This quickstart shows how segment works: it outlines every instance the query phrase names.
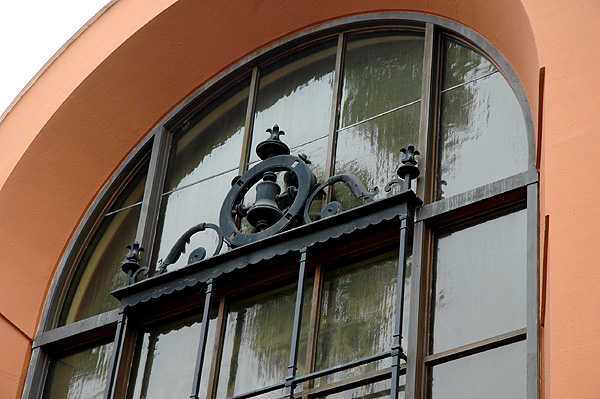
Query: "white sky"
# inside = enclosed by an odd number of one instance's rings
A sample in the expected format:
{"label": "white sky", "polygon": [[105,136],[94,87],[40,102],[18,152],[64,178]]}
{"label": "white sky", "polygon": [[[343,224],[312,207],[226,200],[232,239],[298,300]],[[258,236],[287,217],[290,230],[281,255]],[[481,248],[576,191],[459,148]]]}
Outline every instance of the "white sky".
{"label": "white sky", "polygon": [[107,4],[110,0],[0,0],[0,115],[34,76],[64,43],[103,7]]}

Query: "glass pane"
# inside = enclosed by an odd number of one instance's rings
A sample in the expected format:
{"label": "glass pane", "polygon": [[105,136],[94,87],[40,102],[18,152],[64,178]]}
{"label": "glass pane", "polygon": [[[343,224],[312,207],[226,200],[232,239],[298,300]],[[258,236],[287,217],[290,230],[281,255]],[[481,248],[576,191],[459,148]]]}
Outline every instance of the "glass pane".
{"label": "glass pane", "polygon": [[[315,370],[324,369],[390,350],[392,344],[397,286],[398,260],[398,252],[393,252],[351,264],[327,272],[324,276]],[[322,384],[336,381],[389,366],[391,362],[387,359],[323,378]],[[407,325],[407,312],[405,312],[404,325],[405,332]],[[410,276],[410,266],[406,272]],[[402,346],[406,349],[404,341]],[[408,288],[404,292],[408,294]]]}
{"label": "glass pane", "polygon": [[138,220],[140,215],[141,205],[137,205],[106,217],[103,220],[84,253],[78,269],[70,288],[60,320],[59,325],[69,324],[119,307],[119,301],[109,293],[113,290],[125,285],[126,275],[121,269],[121,264],[128,251],[125,246],[133,243],[135,239]]}
{"label": "glass pane", "polygon": [[512,90],[500,72],[443,93],[442,100],[440,135],[440,148],[437,198],[442,199],[527,170],[528,166],[528,145],[526,128],[521,108]]}
{"label": "glass pane", "polygon": [[195,182],[239,167],[244,130],[249,90],[249,80],[247,79],[229,90],[205,107],[200,114],[195,116],[192,121],[195,125],[187,132],[174,136],[173,140],[164,192],[168,192],[172,190]]}
{"label": "glass pane", "polygon": [[[217,394],[217,398],[224,398],[283,381],[286,375],[289,361],[296,293],[296,285],[265,292],[256,296],[231,303],[228,314]],[[303,365],[305,361],[308,318],[311,309],[307,304],[312,294],[308,291],[305,295],[305,308],[301,341],[298,364]],[[276,397],[276,392],[268,397]]]}
{"label": "glass pane", "polygon": [[297,146],[328,134],[330,120],[336,52],[336,40],[328,40],[296,52],[273,63],[262,69],[257,98],[251,156],[251,161],[259,159],[254,151],[257,144],[270,136],[265,131],[277,123],[287,134],[280,138],[290,147]]}
{"label": "glass pane", "polygon": [[523,210],[438,237],[436,245],[434,296],[432,303],[433,321],[433,352],[436,353],[512,331],[526,326],[526,275],[527,257],[526,234],[527,229],[526,210]]}
{"label": "glass pane", "polygon": [[43,396],[44,399],[101,399],[103,398],[110,366],[113,343],[109,343],[104,345],[94,347],[59,357],[54,358],[50,364]]}
{"label": "glass pane", "polygon": [[[335,174],[350,173],[356,175],[369,191],[378,186],[379,190],[378,199],[398,191],[398,186],[394,185],[389,194],[384,191],[385,185],[391,180],[398,177],[397,170],[401,163],[402,158],[400,149],[412,143],[418,147],[420,102],[339,132],[338,136],[335,169]],[[357,200],[346,190],[350,196],[335,196],[335,200],[340,201],[343,210],[362,204],[362,201]]]}
{"label": "glass pane", "polygon": [[145,161],[119,195],[111,207],[109,213],[103,219],[84,252],[68,292],[59,322],[59,326],[72,323],[119,307],[119,301],[110,294],[112,290],[122,287],[125,283],[126,275],[122,271],[120,266],[127,253],[126,246],[133,243],[135,239],[148,168],[149,161]]}
{"label": "glass pane", "polygon": [[498,399],[525,399],[527,394],[526,345],[523,341],[442,364],[433,367],[429,381],[430,399],[454,399],[475,398]]}
{"label": "glass pane", "polygon": [[[137,399],[188,398],[192,389],[197,354],[202,325],[202,313],[150,329],[143,333],[135,353],[127,398]],[[211,361],[211,351],[214,345],[216,322],[216,311],[210,318],[205,357],[202,370],[201,387],[201,397],[205,396],[208,384],[208,378]]]}
{"label": "glass pane", "polygon": [[348,38],[345,60],[340,122],[340,127],[344,127],[364,120],[384,112],[420,99],[421,95],[424,46],[423,36],[412,34],[391,32],[389,33],[374,33],[351,35]]}
{"label": "glass pane", "polygon": [[463,45],[451,39],[444,39],[445,60],[443,72],[442,89],[447,89],[458,85],[463,84],[497,71],[496,67],[487,59],[483,56]]}
{"label": "glass pane", "polygon": [[[208,222],[218,224],[220,210],[223,202],[231,187],[231,182],[237,174],[236,170],[171,193],[163,195],[161,211],[154,248],[152,264],[156,265],[159,260],[164,260],[175,243],[188,229],[202,222]],[[208,257],[214,253],[218,241],[218,237],[214,230],[207,229],[194,235],[187,246],[186,253],[181,256],[179,260],[167,269],[174,270],[187,265],[189,254],[198,247],[205,247]]]}

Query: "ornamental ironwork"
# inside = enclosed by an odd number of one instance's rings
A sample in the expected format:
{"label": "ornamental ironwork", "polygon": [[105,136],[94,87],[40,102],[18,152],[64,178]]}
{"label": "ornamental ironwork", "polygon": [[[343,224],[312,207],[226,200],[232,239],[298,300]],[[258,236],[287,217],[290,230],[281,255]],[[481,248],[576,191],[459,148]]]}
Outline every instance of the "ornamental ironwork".
{"label": "ornamental ironwork", "polygon": [[[219,218],[219,225],[211,223],[200,223],[188,229],[175,243],[165,258],[160,260],[155,275],[161,275],[184,254],[192,236],[210,229],[217,233],[218,238],[216,247],[212,255],[220,254],[224,244],[233,249],[257,242],[288,230],[315,222],[310,215],[311,206],[315,200],[323,198],[334,184],[341,183],[346,185],[352,195],[359,200],[364,200],[367,204],[375,201],[373,197],[380,192],[376,186],[370,192],[355,175],[349,173],[332,176],[320,185],[310,168],[310,162],[306,155],[290,156],[290,148],[279,138],[286,133],[276,125],[271,129],[267,129],[270,137],[257,145],[256,152],[261,161],[241,176],[236,177],[222,205]],[[411,181],[419,176],[416,157],[420,154],[413,144],[401,149],[402,154],[401,165],[397,171],[398,177],[385,185],[384,190],[389,193],[393,184],[400,185],[400,192],[411,191]],[[130,253],[122,264],[123,271],[127,273],[127,285],[133,284],[140,273],[148,275],[148,268],[139,264],[140,258],[139,253],[144,250],[136,241],[132,246],[128,246]],[[342,205],[337,201],[331,201],[321,208],[320,220],[342,213]],[[203,246],[193,250],[188,257],[188,265],[206,259],[207,251]],[[254,188],[255,192],[255,201],[248,205],[244,202],[249,191]],[[242,229],[242,224],[248,228]]]}

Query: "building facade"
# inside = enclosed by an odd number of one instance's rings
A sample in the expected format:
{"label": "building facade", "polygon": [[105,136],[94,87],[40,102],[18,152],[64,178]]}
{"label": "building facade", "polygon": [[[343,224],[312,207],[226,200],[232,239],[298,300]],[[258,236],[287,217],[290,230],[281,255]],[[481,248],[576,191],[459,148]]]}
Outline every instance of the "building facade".
{"label": "building facade", "polygon": [[[595,186],[591,182],[596,165],[595,74],[598,5],[590,1],[567,7],[559,2],[518,1],[396,2],[204,2],[119,0],[110,3],[40,73],[0,120],[0,221],[0,245],[4,261],[0,306],[0,392],[3,397],[186,397],[325,396],[595,398],[600,394],[593,377],[600,347],[596,332],[597,298],[593,235]],[[279,198],[280,217],[291,219],[285,234],[262,234],[276,221],[251,222],[252,195],[232,198],[233,228],[221,236],[193,234],[187,255],[200,245],[211,251],[221,237],[227,245],[200,263],[170,257],[170,248],[187,229],[204,221],[227,230],[220,209],[235,176],[245,176],[232,185],[245,193],[248,174],[262,167],[254,150],[276,123],[287,133],[280,138],[291,147],[290,166],[277,166],[275,177],[291,199]],[[353,174],[366,186],[361,201],[334,184],[315,199],[305,222],[290,211],[301,196],[304,178],[312,189],[334,175]],[[383,188],[394,176],[410,143],[417,147],[420,174],[410,189],[405,178],[389,196]],[[145,248],[140,261],[154,278],[140,276],[127,287],[120,263],[135,240]],[[408,205],[389,218],[377,215],[405,201]],[[332,200],[346,212],[325,218]],[[249,178],[254,184],[264,176],[262,170]]]}

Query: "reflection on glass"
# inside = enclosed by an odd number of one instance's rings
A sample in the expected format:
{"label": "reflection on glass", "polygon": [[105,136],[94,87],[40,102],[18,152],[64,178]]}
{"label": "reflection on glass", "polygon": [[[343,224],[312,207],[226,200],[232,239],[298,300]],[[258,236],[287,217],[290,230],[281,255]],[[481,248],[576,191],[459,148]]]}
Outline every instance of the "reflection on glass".
{"label": "reflection on glass", "polygon": [[[330,395],[314,396],[314,398],[333,399],[384,399],[390,397],[390,383],[389,379],[384,381],[376,382]],[[398,399],[404,399],[404,389],[399,391]],[[404,376],[401,376],[402,389],[404,386]]]}
{"label": "reflection on glass", "polygon": [[471,81],[497,71],[496,67],[488,60],[481,55],[467,47],[451,39],[444,39],[445,60],[443,72],[442,87],[443,90]]}
{"label": "reflection on glass", "polygon": [[103,219],[86,248],[79,263],[76,273],[70,285],[59,321],[60,326],[115,309],[119,307],[119,301],[110,294],[111,291],[124,285],[126,276],[122,271],[120,266],[127,252],[125,246],[134,242],[141,209],[141,204],[149,162],[145,162],[136,173],[116,199],[109,212]]}
{"label": "reflection on glass", "polygon": [[441,99],[440,148],[437,198],[442,199],[527,170],[528,164],[528,148],[526,127],[521,108],[511,88],[502,75],[498,71],[494,74],[448,91],[444,92]]}
{"label": "reflection on glass", "polygon": [[[191,394],[198,348],[202,325],[202,313],[187,318],[149,329],[141,335],[132,365],[132,373],[128,390],[127,399],[136,399],[186,398]],[[211,350],[214,344],[216,321],[216,312],[210,318],[205,357],[203,365],[200,392],[202,398],[206,395],[211,359]]]}
{"label": "reflection on glass", "polygon": [[48,374],[43,395],[43,399],[102,399],[104,395],[111,359],[112,351],[112,342],[104,345],[94,347],[66,355],[54,358],[51,362],[48,370]]}
{"label": "reflection on glass", "polygon": [[[272,384],[284,380],[290,358],[290,350],[296,294],[296,285],[265,292],[259,295],[232,303],[229,307],[217,393],[217,398],[224,398]],[[309,310],[304,313],[298,364],[301,368],[305,361],[308,318]],[[313,294],[309,288],[305,294],[305,309],[311,309],[306,303]],[[268,397],[277,397],[274,393]]]}
{"label": "reflection on glass", "polygon": [[[315,370],[324,369],[390,350],[392,343],[397,286],[398,260],[398,252],[394,252],[341,267],[328,272],[324,276]],[[321,383],[328,383],[381,368],[389,365],[389,359],[325,377]]]}
{"label": "reflection on glass", "polygon": [[475,398],[498,399],[525,399],[527,395],[526,345],[523,341],[438,365],[433,367],[429,380],[430,399],[454,399]]}
{"label": "reflection on glass", "polygon": [[344,76],[341,107],[340,128],[359,122],[384,112],[420,99],[421,95],[424,43],[423,37],[415,34],[397,33],[379,33],[374,33],[350,35],[348,38],[343,75]]}
{"label": "reflection on glass", "polygon": [[174,135],[165,185],[164,192],[168,192],[172,190],[228,170],[237,169],[239,164],[244,131],[249,89],[249,80],[245,80],[227,91],[203,109],[190,123],[196,123],[190,130],[182,134]]}
{"label": "reflection on glass", "polygon": [[[379,188],[377,199],[397,192],[398,186],[394,184],[393,189],[389,194],[384,191],[385,185],[391,180],[398,177],[396,173],[402,158],[400,149],[414,143],[418,148],[419,126],[420,102],[395,111],[372,120],[341,131],[338,134],[335,168],[335,174],[349,173],[355,174],[370,192],[375,187]],[[362,204],[363,200],[357,200],[346,190],[349,196],[334,195],[334,199],[340,202],[343,210]],[[339,191],[340,195],[345,191]]]}
{"label": "reflection on glass", "polygon": [[[252,150],[260,142],[270,137],[265,131],[277,123],[287,134],[281,139],[290,147],[297,146],[328,134],[333,94],[333,85],[336,51],[336,40],[329,40],[296,52],[269,65],[261,70],[261,74],[258,91],[252,146]],[[251,161],[258,160],[253,150],[250,157]]]}
{"label": "reflection on glass", "polygon": [[436,246],[434,297],[432,302],[433,322],[433,353],[441,352],[518,329],[526,326],[526,210],[506,215],[439,237]]}
{"label": "reflection on glass", "polygon": [[124,286],[126,275],[122,271],[120,265],[128,251],[124,246],[134,242],[141,206],[139,205],[105,217],[95,235],[85,251],[74,281],[70,288],[59,325],[69,324],[119,307],[119,301],[110,294],[111,291]]}
{"label": "reflection on glass", "polygon": [[[156,265],[159,260],[164,260],[173,246],[183,233],[193,226],[203,222],[218,224],[220,210],[223,202],[231,187],[231,182],[237,174],[237,170],[213,178],[163,196],[161,207],[161,213],[154,248],[152,264]],[[207,252],[207,256],[211,256],[215,251],[218,241],[218,236],[213,230],[207,229],[206,231],[195,234],[187,245],[186,253],[182,255],[177,262],[169,266],[168,270],[174,270],[187,265],[189,254],[198,247],[204,247]]]}

